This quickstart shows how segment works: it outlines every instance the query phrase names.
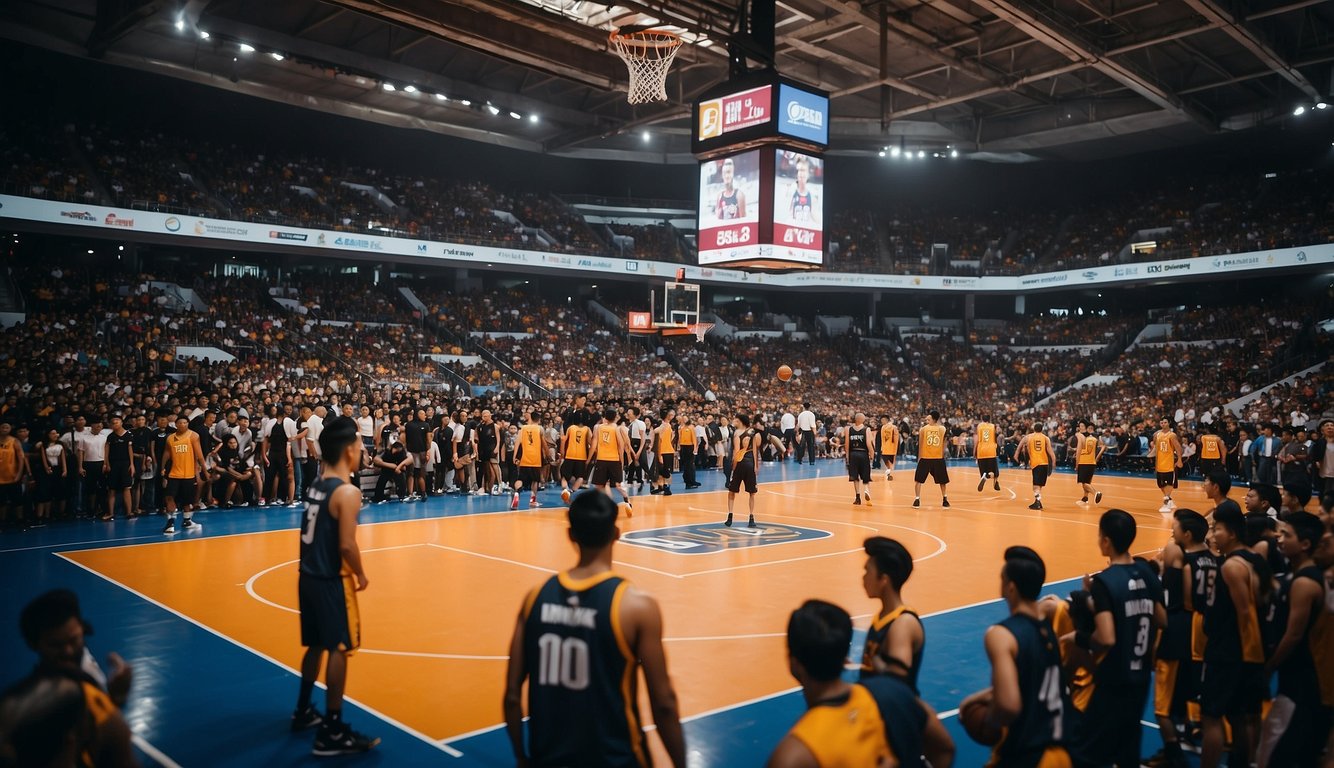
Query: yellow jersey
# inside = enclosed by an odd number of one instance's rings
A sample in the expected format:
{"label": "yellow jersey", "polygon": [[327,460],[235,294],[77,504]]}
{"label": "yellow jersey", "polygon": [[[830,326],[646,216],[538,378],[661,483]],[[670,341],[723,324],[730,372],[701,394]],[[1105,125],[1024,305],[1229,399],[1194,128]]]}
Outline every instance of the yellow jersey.
{"label": "yellow jersey", "polygon": [[1031,433],[1026,438],[1028,450],[1030,467],[1048,466],[1049,460],[1047,452],[1049,443],[1047,437],[1041,433]]}
{"label": "yellow jersey", "polygon": [[1080,436],[1078,445],[1077,462],[1078,465],[1095,465],[1097,462],[1097,450],[1099,444],[1097,438],[1091,435]]}
{"label": "yellow jersey", "polygon": [[1176,461],[1176,454],[1173,445],[1174,433],[1169,431],[1159,431],[1154,435],[1155,461],[1155,468],[1158,473],[1169,473],[1175,471]]}
{"label": "yellow jersey", "polygon": [[897,760],[887,740],[885,724],[875,699],[867,689],[859,685],[852,685],[849,694],[845,700],[817,704],[809,709],[792,728],[790,734],[808,748],[821,768],[865,768],[884,764],[897,765]]}
{"label": "yellow jersey", "polygon": [[11,436],[8,440],[0,444],[0,484],[12,484],[18,482],[21,463],[20,458],[21,445],[18,439]]}
{"label": "yellow jersey", "polygon": [[674,433],[672,427],[668,424],[662,424],[662,430],[659,434],[657,453],[661,455],[675,454],[676,450],[674,442]]}
{"label": "yellow jersey", "polygon": [[168,478],[179,479],[194,479],[197,475],[195,456],[191,439],[194,433],[189,432],[185,434],[173,433],[167,437],[167,444],[170,455],[170,469],[168,473]]}
{"label": "yellow jersey", "polygon": [[1199,457],[1203,460],[1220,460],[1223,455],[1223,441],[1219,436],[1211,434],[1207,434],[1200,437],[1200,452]]}
{"label": "yellow jersey", "polygon": [[976,459],[992,459],[997,457],[997,450],[996,429],[994,424],[987,422],[982,422],[977,425],[976,448]]}
{"label": "yellow jersey", "polygon": [[936,424],[922,427],[919,433],[920,444],[918,453],[920,459],[943,459],[946,439],[946,430],[944,426]]}
{"label": "yellow jersey", "polygon": [[543,430],[538,424],[527,424],[520,428],[518,438],[519,461],[517,466],[530,468],[542,466]]}
{"label": "yellow jersey", "polygon": [[579,461],[586,461],[588,457],[589,447],[588,443],[590,431],[588,427],[581,425],[573,425],[566,432],[567,440],[564,458]]}
{"label": "yellow jersey", "polygon": [[880,453],[884,456],[896,456],[898,452],[899,442],[899,431],[896,426],[891,423],[883,424],[880,430]]}
{"label": "yellow jersey", "polygon": [[594,438],[596,442],[596,460],[601,461],[610,461],[619,462],[621,458],[621,452],[617,437],[618,427],[613,424],[600,424],[595,428]]}

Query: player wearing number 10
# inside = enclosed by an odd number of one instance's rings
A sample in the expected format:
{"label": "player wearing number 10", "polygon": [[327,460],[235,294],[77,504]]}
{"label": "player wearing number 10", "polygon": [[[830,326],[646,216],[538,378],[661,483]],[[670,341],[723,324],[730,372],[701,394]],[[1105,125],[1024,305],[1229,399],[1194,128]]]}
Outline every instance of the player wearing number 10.
{"label": "player wearing number 10", "polygon": [[[575,496],[569,508],[570,538],[579,548],[578,565],[560,573],[529,593],[519,614],[510,649],[504,705],[506,725],[518,766],[577,766],[591,768],[650,765],[650,757],[638,709],[638,670],[642,665],[655,727],[675,768],[685,767],[685,747],[675,691],[668,675],[662,641],[662,619],[656,600],[634,589],[611,569],[613,544],[619,536],[616,505],[606,494],[588,490]],[[524,739],[522,693],[525,679],[528,683],[528,740]]]}

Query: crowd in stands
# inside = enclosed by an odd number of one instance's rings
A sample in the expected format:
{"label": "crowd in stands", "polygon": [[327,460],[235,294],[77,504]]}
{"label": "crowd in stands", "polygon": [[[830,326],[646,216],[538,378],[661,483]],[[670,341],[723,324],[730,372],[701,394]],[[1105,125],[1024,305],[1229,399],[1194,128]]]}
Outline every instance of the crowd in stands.
{"label": "crowd in stands", "polygon": [[0,184],[10,194],[92,204],[102,202],[96,186],[80,164],[71,159],[67,132],[62,128],[24,119],[8,119],[0,124],[0,170],[4,174]]}

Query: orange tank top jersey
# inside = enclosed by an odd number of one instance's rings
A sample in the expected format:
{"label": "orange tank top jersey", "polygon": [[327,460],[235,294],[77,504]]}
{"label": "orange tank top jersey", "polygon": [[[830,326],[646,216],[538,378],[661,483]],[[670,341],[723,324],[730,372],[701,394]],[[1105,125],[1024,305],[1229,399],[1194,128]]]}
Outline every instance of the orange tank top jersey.
{"label": "orange tank top jersey", "polygon": [[659,435],[658,454],[675,454],[674,435],[672,427],[663,424],[662,430]]}
{"label": "orange tank top jersey", "polygon": [[601,461],[621,461],[621,455],[617,438],[617,426],[610,424],[601,424],[596,427],[595,435],[596,445],[596,460]]}
{"label": "orange tank top jersey", "polygon": [[880,450],[882,455],[887,456],[896,456],[898,452],[899,438],[899,433],[896,427],[891,424],[886,424],[881,427],[880,434]]}
{"label": "orange tank top jersey", "polygon": [[1032,433],[1026,437],[1030,466],[1035,467],[1048,465],[1049,461],[1047,453],[1048,447],[1048,439],[1044,434],[1038,433]]}
{"label": "orange tank top jersey", "polygon": [[519,431],[518,442],[520,451],[519,460],[519,466],[526,467],[540,467],[542,463],[543,434],[541,426],[532,424],[522,426]]}
{"label": "orange tank top jersey", "polygon": [[983,459],[997,458],[996,425],[986,422],[978,423],[976,445],[976,458]]}
{"label": "orange tank top jersey", "polygon": [[1174,434],[1170,432],[1160,431],[1154,435],[1154,442],[1156,455],[1155,464],[1157,472],[1167,473],[1175,471],[1175,453],[1172,442]]}
{"label": "orange tank top jersey", "polygon": [[[1081,665],[1072,668],[1068,657],[1074,653],[1074,641],[1060,643],[1060,650],[1062,658],[1062,665],[1066,668],[1072,704],[1080,713],[1086,710],[1093,694],[1094,684],[1092,669]],[[1056,603],[1055,609],[1050,619],[1053,631],[1059,637],[1063,637],[1076,631],[1067,601],[1061,600]],[[1095,656],[1095,665],[1105,656],[1104,652]]]}
{"label": "orange tank top jersey", "polygon": [[196,477],[197,471],[194,453],[190,438],[192,434],[187,432],[184,436],[174,433],[168,436],[167,443],[170,454],[171,466],[168,474],[169,478],[183,479],[187,478],[192,479]]}
{"label": "orange tank top jersey", "polygon": [[1097,463],[1096,459],[1097,455],[1098,441],[1096,437],[1089,435],[1080,438],[1077,459],[1077,465],[1093,465]]}
{"label": "orange tank top jersey", "polygon": [[18,481],[20,462],[19,458],[20,444],[16,438],[12,437],[0,446],[0,484],[12,484]]}
{"label": "orange tank top jersey", "polygon": [[1200,438],[1201,447],[1200,450],[1200,458],[1207,460],[1218,460],[1222,458],[1222,442],[1221,438],[1215,435],[1205,435]]}
{"label": "orange tank top jersey", "polygon": [[920,430],[919,459],[943,459],[946,436],[946,429],[941,425],[927,425]]}
{"label": "orange tank top jersey", "polygon": [[846,701],[821,703],[810,708],[793,727],[790,733],[810,750],[820,768],[860,768],[865,766],[896,765],[897,760],[886,738],[886,726],[875,699],[867,689],[859,685],[853,685]]}
{"label": "orange tank top jersey", "polygon": [[588,459],[588,450],[589,428],[581,425],[574,425],[567,430],[566,458],[572,460],[583,461]]}

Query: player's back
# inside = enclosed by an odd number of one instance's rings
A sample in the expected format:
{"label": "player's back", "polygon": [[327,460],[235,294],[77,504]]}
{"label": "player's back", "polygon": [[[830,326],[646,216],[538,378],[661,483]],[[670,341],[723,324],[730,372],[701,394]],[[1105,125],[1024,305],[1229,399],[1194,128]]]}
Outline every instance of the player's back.
{"label": "player's back", "polygon": [[922,427],[920,431],[919,459],[943,459],[946,436],[946,430],[944,426],[937,424]]}
{"label": "player's back", "polygon": [[995,425],[989,422],[980,422],[977,427],[976,448],[976,459],[997,458],[997,448],[996,429]]}
{"label": "player's back", "polygon": [[552,577],[532,594],[524,621],[524,657],[528,683],[529,740],[533,766],[647,766],[649,761],[639,716],[635,666],[619,617],[613,614],[630,585],[611,571],[579,581],[562,572]]}
{"label": "player's back", "polygon": [[1062,677],[1057,639],[1051,625],[1046,621],[1022,614],[1014,614],[1000,622],[999,626],[1010,632],[1017,644],[1016,663],[1021,705],[1020,714],[1006,728],[1001,742],[995,746],[989,766],[1043,765],[1042,756],[1050,750],[1061,748],[1066,738],[1066,725],[1069,709]]}
{"label": "player's back", "polygon": [[338,478],[321,478],[311,485],[306,495],[306,516],[303,522],[300,549],[299,572],[304,576],[320,579],[337,579],[343,570],[338,521],[331,514],[329,508],[330,499],[335,491],[344,481]]}

